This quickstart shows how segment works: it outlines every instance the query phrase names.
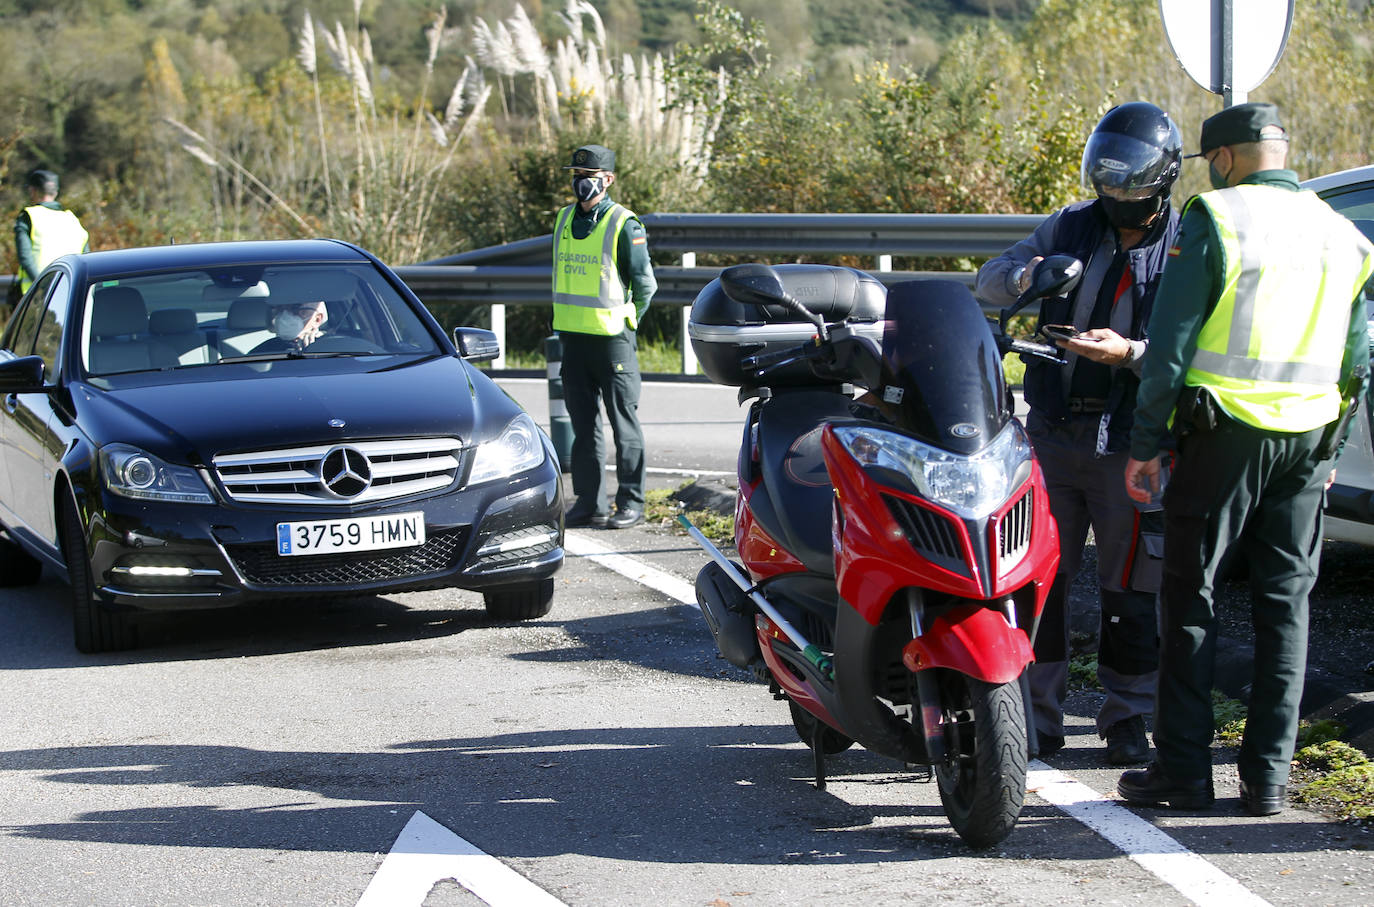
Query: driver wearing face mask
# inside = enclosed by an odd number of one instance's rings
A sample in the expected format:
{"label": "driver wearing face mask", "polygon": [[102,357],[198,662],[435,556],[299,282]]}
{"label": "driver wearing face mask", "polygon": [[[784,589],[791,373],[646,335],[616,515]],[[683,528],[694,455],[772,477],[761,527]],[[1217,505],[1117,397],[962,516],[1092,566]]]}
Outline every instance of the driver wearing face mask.
{"label": "driver wearing face mask", "polygon": [[983,266],[976,277],[976,295],[993,306],[1006,307],[1030,286],[1036,265],[1048,254],[1068,254],[1084,262],[1083,276],[1070,294],[1041,302],[1040,325],[1069,325],[1081,332],[1076,339],[1055,342],[1067,352],[1063,366],[1027,357],[1023,390],[1029,409],[1026,425],[1047,482],[1051,508],[1059,527],[1061,561],[1036,634],[1029,676],[1038,750],[1046,756],[1064,746],[1063,702],[1067,693],[1069,622],[1068,586],[1080,568],[1089,528],[1094,532],[1101,603],[1097,677],[1108,694],[1097,715],[1097,731],[1106,740],[1105,761],[1113,765],[1137,764],[1149,758],[1144,716],[1152,711],[1158,656],[1155,601],[1162,567],[1159,507],[1139,513],[1121,485],[1120,473],[1126,462],[1141,366],[1148,347],[1146,332],[1158,282],[1180,222],[1168,199],[1181,168],[1182,135],[1166,113],[1151,103],[1135,102],[1114,107],[1098,123],[1085,144],[1081,167],[1082,182],[1096,197],[1055,211],[1029,236]]}
{"label": "driver wearing face mask", "polygon": [[328,319],[328,308],[323,300],[296,303],[269,305],[269,326],[275,336],[262,341],[250,352],[255,353],[302,350],[321,336],[323,326]]}

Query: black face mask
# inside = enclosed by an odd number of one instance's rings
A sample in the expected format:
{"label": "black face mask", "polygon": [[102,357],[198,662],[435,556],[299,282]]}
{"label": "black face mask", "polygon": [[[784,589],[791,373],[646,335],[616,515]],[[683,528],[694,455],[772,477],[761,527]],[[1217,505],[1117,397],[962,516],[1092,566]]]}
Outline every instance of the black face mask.
{"label": "black face mask", "polygon": [[1147,199],[1132,201],[1123,201],[1105,196],[1098,196],[1104,212],[1110,224],[1118,229],[1127,229],[1138,230],[1146,228],[1161,209],[1164,201],[1162,196],[1156,195]]}
{"label": "black face mask", "polygon": [[606,181],[604,177],[576,177],[571,184],[578,201],[587,202],[601,194],[606,189]]}

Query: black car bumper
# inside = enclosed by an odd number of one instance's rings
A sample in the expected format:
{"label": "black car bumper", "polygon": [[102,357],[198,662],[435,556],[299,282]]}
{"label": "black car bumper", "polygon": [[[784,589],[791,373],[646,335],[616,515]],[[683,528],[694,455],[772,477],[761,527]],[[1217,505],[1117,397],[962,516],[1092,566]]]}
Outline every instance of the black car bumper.
{"label": "black car bumper", "polygon": [[[285,510],[262,506],[154,504],[103,494],[99,512],[90,515],[88,539],[96,598],[107,605],[148,610],[180,610],[228,607],[262,599],[392,593],[446,587],[481,590],[525,584],[548,577],[560,567],[564,558],[561,478],[549,462],[512,480],[352,510],[345,508]],[[277,524],[287,522],[407,513],[425,512],[425,542],[408,547],[302,556],[282,556],[277,553]]]}

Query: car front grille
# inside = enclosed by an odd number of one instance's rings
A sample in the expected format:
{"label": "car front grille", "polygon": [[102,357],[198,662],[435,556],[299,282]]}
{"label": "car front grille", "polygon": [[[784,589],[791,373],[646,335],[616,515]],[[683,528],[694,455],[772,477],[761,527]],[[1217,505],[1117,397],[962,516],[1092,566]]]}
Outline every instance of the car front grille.
{"label": "car front grille", "polygon": [[388,581],[403,581],[449,571],[456,568],[470,530],[466,527],[433,532],[423,545],[402,549],[357,552],[312,556],[278,556],[274,544],[227,545],[226,550],[238,571],[248,582],[258,586],[294,587],[309,586],[353,586]]}
{"label": "car front grille", "polygon": [[462,471],[463,445],[456,437],[363,441],[218,455],[213,458],[214,471],[229,498],[235,502],[288,505],[354,505],[384,501],[448,488],[456,482]]}

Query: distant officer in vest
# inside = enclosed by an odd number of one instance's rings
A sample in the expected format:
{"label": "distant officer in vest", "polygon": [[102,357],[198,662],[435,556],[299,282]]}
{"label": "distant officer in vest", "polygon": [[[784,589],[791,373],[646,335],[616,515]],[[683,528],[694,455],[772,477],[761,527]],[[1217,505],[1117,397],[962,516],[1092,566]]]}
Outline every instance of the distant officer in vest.
{"label": "distant officer in vest", "polygon": [[1106,742],[1104,758],[1111,765],[1143,764],[1150,758],[1145,719],[1154,704],[1158,653],[1156,600],[1161,566],[1162,518],[1157,507],[1140,512],[1119,483],[1127,455],[1138,378],[1149,344],[1146,331],[1159,278],[1179,222],[1169,196],[1182,166],[1182,135],[1165,111],[1151,103],[1137,101],[1116,106],[1103,116],[1085,143],[1081,165],[1082,186],[1096,196],[1051,213],[1034,232],[978,270],[977,296],[997,306],[1008,306],[1029,286],[1035,266],[1048,254],[1069,254],[1084,262],[1083,277],[1071,293],[1041,302],[1040,324],[1072,326],[1082,333],[1059,344],[1068,352],[1063,365],[1027,357],[1023,391],[1029,410],[1025,424],[1045,476],[1050,506],[1059,528],[1060,564],[1036,633],[1029,681],[1039,755],[1050,755],[1065,746],[1063,704],[1067,694],[1070,624],[1068,588],[1081,568],[1089,528],[1094,534],[1100,603],[1097,676],[1107,695],[1097,712],[1097,731]]}
{"label": "distant officer in vest", "polygon": [[1160,675],[1154,725],[1155,759],[1147,769],[1123,773],[1117,789],[1128,802],[1206,809],[1214,800],[1210,743],[1213,737],[1212,689],[1218,626],[1213,587],[1230,556],[1243,552],[1248,560],[1255,642],[1253,686],[1238,764],[1241,807],[1252,815],[1271,815],[1284,809],[1305,670],[1308,605],[1321,551],[1323,491],[1334,478],[1334,462],[1363,389],[1368,362],[1364,289],[1374,269],[1374,251],[1360,232],[1310,191],[1300,191],[1295,172],[1285,169],[1289,141],[1274,104],[1249,103],[1231,107],[1203,121],[1200,143],[1214,189],[1189,200],[1159,288],[1149,328],[1152,349],[1143,370],[1125,479],[1129,494],[1140,501],[1159,489],[1159,452],[1170,427],[1180,436],[1173,474],[1164,491],[1165,537]]}
{"label": "distant officer in vest", "polygon": [[[608,190],[615,181],[616,153],[600,145],[586,145],[574,150],[569,167],[576,203],[559,210],[553,237],[553,326],[562,344],[561,374],[565,401],[573,431],[571,474],[575,501],[565,518],[568,527],[626,528],[644,521],[646,466],[643,435],[637,414],[641,385],[635,331],[658,288],[648,252],[646,227],[634,213],[609,199]],[[609,511],[604,478],[605,445],[601,427],[600,410],[603,400],[614,441],[617,485],[614,512]]]}
{"label": "distant officer in vest", "polygon": [[29,174],[26,182],[31,204],[20,212],[14,228],[19,266],[20,293],[26,292],[44,268],[55,259],[66,254],[88,251],[88,234],[74,213],[65,209],[56,200],[60,183],[57,174],[47,169],[36,169]]}

